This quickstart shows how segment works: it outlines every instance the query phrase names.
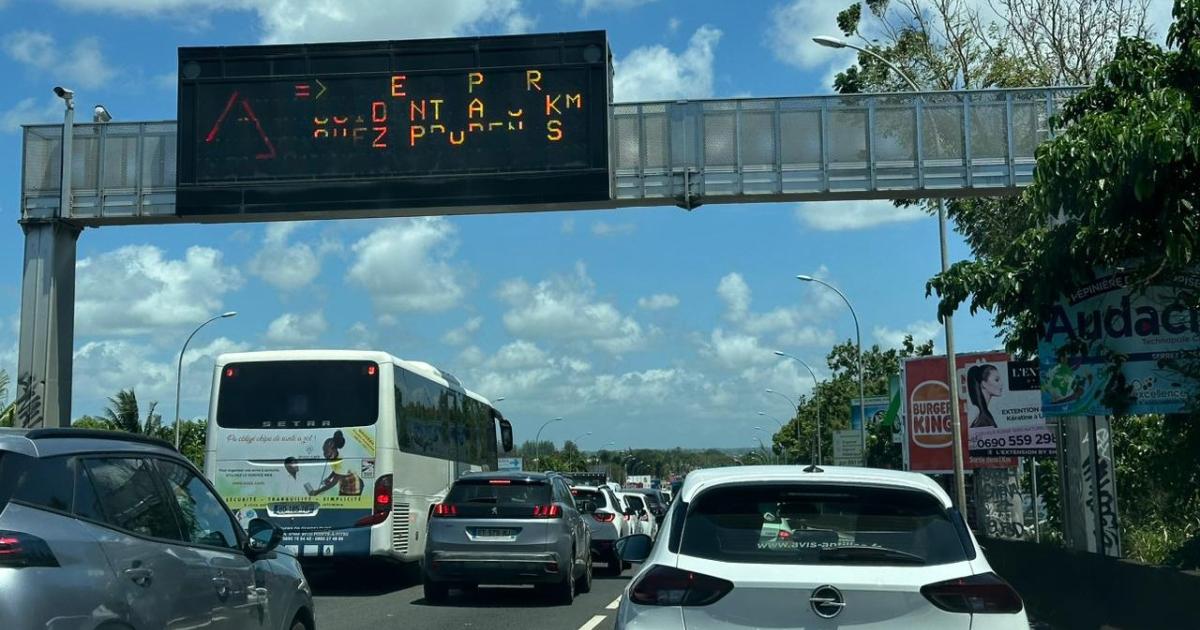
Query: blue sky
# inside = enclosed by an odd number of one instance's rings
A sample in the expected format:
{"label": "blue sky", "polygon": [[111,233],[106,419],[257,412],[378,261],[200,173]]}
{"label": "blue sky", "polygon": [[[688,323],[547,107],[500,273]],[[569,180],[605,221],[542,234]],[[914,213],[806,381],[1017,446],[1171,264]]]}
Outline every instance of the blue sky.
{"label": "blue sky", "polygon": [[[592,432],[582,447],[750,446],[758,409],[786,418],[786,404],[762,389],[805,393],[811,381],[770,353],[777,348],[796,354],[824,373],[823,357],[834,342],[853,336],[853,322],[836,295],[793,279],[798,272],[816,274],[844,289],[859,311],[865,344],[895,345],[906,330],[942,343],[933,300],[924,298],[924,282],[938,266],[937,223],[918,211],[897,209],[884,202],[704,206],[692,212],[668,208],[412,219],[202,226],[113,227],[87,231],[79,238],[74,416],[99,412],[117,389],[135,387],[140,399],[172,407],[177,349],[192,327],[212,313],[236,309],[240,316],[213,324],[198,335],[185,357],[183,415],[205,415],[213,356],[224,351],[289,347],[370,347],[437,364],[483,395],[507,397],[501,406],[525,439],[548,417],[566,417],[544,435],[559,441]],[[174,119],[177,46],[378,39],[607,28],[616,63],[616,100],[828,94],[831,75],[851,60],[846,54],[805,44],[811,35],[836,32],[834,17],[847,0],[729,2],[725,0],[347,0],[336,3],[308,0],[0,0],[0,263],[0,367],[14,373],[23,237],[18,225],[20,124],[62,119],[52,85],[74,87],[81,115],[103,102],[117,120]],[[956,319],[960,351],[991,349],[997,345],[986,317]],[[955,235],[951,255],[959,260],[969,253]]]}

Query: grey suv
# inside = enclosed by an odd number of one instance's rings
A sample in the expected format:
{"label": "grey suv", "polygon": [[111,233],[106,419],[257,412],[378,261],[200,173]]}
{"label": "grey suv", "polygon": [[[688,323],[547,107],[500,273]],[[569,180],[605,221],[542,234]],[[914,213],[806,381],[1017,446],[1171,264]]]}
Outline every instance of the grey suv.
{"label": "grey suv", "polygon": [[313,630],[312,594],[295,558],[274,550],[283,532],[268,521],[256,518],[245,532],[199,471],[164,441],[122,433],[75,429],[0,430],[0,603],[0,617],[5,628],[52,627],[72,630],[175,628]]}
{"label": "grey suv", "polygon": [[577,593],[591,590],[592,568],[589,531],[563,477],[555,474],[516,472],[491,472],[465,475],[453,484],[444,502],[434,506],[430,519],[424,569],[424,594],[427,601],[434,603],[445,601],[450,588],[471,589],[481,584],[535,584],[561,603],[571,603]]}

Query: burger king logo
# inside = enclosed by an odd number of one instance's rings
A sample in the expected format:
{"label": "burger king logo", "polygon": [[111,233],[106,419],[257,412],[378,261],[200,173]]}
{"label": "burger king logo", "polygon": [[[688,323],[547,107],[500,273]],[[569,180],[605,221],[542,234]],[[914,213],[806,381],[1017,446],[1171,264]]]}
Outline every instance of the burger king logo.
{"label": "burger king logo", "polygon": [[911,439],[917,445],[928,448],[943,448],[951,446],[952,440],[950,416],[949,389],[945,383],[938,381],[927,381],[920,384],[912,391],[908,413],[911,420]]}

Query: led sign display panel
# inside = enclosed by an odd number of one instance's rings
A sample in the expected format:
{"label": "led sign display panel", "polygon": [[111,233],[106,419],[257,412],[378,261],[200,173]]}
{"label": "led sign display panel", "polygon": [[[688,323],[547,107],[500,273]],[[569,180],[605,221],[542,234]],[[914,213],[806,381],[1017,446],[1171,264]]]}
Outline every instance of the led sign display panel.
{"label": "led sign display panel", "polygon": [[183,215],[232,215],[377,210],[431,208],[486,212],[495,207],[610,200],[608,161],[608,106],[611,100],[611,60],[604,31],[574,33],[379,42],[179,49],[178,214]]}

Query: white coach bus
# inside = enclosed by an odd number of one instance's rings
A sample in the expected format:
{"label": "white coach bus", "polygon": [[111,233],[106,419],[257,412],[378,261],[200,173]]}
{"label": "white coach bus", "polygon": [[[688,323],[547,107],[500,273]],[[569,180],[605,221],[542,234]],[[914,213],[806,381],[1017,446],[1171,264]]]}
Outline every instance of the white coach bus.
{"label": "white coach bus", "polygon": [[464,388],[453,376],[424,362],[406,361],[382,352],[341,350],[299,350],[225,354],[218,358],[215,368],[206,441],[206,474],[243,523],[256,516],[266,516],[285,529],[284,548],[309,561],[387,558],[407,562],[418,561],[423,556],[428,513],[445,495],[451,483],[466,471],[497,470],[497,436],[505,453],[512,449],[512,427],[487,399]]}

